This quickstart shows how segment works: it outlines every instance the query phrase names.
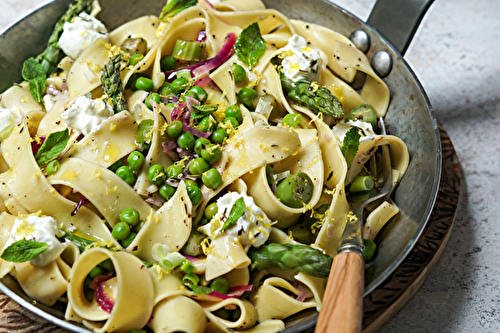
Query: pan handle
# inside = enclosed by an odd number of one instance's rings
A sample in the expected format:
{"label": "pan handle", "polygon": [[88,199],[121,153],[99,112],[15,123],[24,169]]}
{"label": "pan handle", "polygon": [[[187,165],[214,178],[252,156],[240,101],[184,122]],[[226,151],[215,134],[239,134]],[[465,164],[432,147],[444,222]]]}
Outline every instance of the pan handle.
{"label": "pan handle", "polygon": [[367,21],[367,23],[373,27],[384,37],[403,55],[406,51],[423,17],[434,0],[408,0],[404,1],[398,0],[377,0]]}

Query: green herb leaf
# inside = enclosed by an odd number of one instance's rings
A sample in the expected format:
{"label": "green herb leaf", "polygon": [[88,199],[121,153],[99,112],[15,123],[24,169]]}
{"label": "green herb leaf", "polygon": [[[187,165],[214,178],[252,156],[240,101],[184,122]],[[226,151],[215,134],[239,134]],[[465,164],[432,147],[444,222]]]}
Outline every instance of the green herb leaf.
{"label": "green herb leaf", "polygon": [[191,118],[193,119],[197,119],[205,117],[205,116],[213,113],[218,110],[218,106],[216,105],[202,105],[198,106],[194,106],[192,107],[196,110],[191,114]]}
{"label": "green herb leaf", "polygon": [[35,156],[35,159],[40,167],[44,166],[59,156],[66,146],[69,139],[69,131],[70,130],[66,129],[61,131],[51,133],[44,142]]}
{"label": "green herb leaf", "polygon": [[264,54],[266,47],[266,41],[262,38],[259,26],[256,21],[243,30],[237,40],[235,44],[234,48],[239,60],[243,62],[248,65],[250,69],[257,64],[260,57]]}
{"label": "green herb leaf", "polygon": [[342,153],[346,160],[348,167],[350,167],[357,153],[361,136],[357,127],[353,127],[348,130],[344,138],[342,148]]}
{"label": "green herb leaf", "polygon": [[159,18],[162,22],[166,22],[169,18],[173,17],[183,10],[196,5],[198,1],[196,0],[169,0],[163,8],[159,17]]}
{"label": "green herb leaf", "polygon": [[33,259],[41,253],[45,252],[49,247],[49,245],[45,243],[36,241],[24,239],[13,243],[2,252],[1,259],[12,262],[24,262],[29,261]]}
{"label": "green herb leaf", "polygon": [[236,200],[231,209],[229,215],[220,231],[223,231],[233,226],[241,216],[245,213],[246,205],[245,205],[243,197],[240,197],[240,198]]}
{"label": "green herb leaf", "polygon": [[67,240],[77,245],[80,250],[80,252],[84,252],[88,246],[93,244],[95,242],[89,239],[77,236],[64,230],[62,230],[64,233],[64,235],[58,239],[62,242]]}
{"label": "green herb leaf", "polygon": [[33,57],[26,60],[23,65],[22,72],[22,76],[24,80],[28,81],[29,85],[29,90],[30,92],[37,102],[41,103],[43,94],[45,92],[46,84],[46,75],[44,70],[42,66]]}

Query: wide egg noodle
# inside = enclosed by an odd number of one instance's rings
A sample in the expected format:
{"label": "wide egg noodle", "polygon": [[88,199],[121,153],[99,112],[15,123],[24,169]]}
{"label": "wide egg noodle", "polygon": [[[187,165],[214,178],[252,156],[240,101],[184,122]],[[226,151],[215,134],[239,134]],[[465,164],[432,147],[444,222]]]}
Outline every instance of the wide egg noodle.
{"label": "wide egg noodle", "polygon": [[[217,10],[222,11],[239,11],[258,10],[262,10],[266,9],[266,8],[263,2],[259,0],[248,0],[244,1],[238,0],[226,0],[222,2],[216,2],[212,4]],[[206,1],[208,0],[201,0]]]}
{"label": "wide egg noodle", "polygon": [[184,296],[179,296],[169,299],[165,299],[155,306],[151,320],[147,325],[156,333],[171,333],[175,332],[196,333],[204,333],[207,326],[207,318],[203,309],[196,301]]}
{"label": "wide egg noodle", "polygon": [[[71,212],[75,209],[76,204],[60,195],[49,183],[43,175],[34,158],[31,147],[31,139],[27,130],[24,122],[15,127],[8,138],[2,142],[0,151],[11,168],[7,173],[6,185],[8,186],[19,203],[30,213],[40,212],[45,215],[54,217],[58,222],[62,228],[68,231],[81,233],[95,239],[110,241],[115,244],[117,243],[104,223],[98,216],[86,207],[81,207],[77,214],[72,217]],[[18,179],[30,179],[30,181],[18,181]],[[32,193],[34,188],[36,188],[36,193]]]}
{"label": "wide egg noodle", "polygon": [[256,203],[266,214],[270,219],[277,222],[276,226],[280,228],[285,228],[295,223],[302,213],[315,206],[321,196],[324,178],[323,161],[316,130],[298,129],[294,131],[298,133],[301,143],[301,147],[298,152],[284,159],[273,164],[274,170],[278,173],[288,171],[292,174],[303,172],[307,174],[313,182],[313,191],[311,200],[303,208],[291,208],[282,203],[274,194],[267,181],[265,166],[260,167],[257,172],[249,173],[243,177],[248,187],[249,194],[253,197]]}
{"label": "wide egg noodle", "polygon": [[381,204],[369,214],[366,220],[365,224],[363,228],[363,235],[364,239],[369,239],[373,241],[378,233],[389,220],[399,212],[399,208],[393,203],[388,201],[385,201]]}
{"label": "wide egg noodle", "polygon": [[178,252],[184,245],[188,239],[192,229],[192,214],[191,216],[192,205],[187,192],[185,183],[182,181],[179,185],[174,195],[159,209],[148,217],[146,222],[127,249],[131,253],[145,261],[151,262],[155,262],[152,253],[153,246],[158,243],[167,245],[172,252]]}
{"label": "wide egg noodle", "polygon": [[[2,251],[10,237],[10,233],[17,217],[9,214],[6,212],[2,212],[0,215],[0,248]],[[0,258],[0,278],[2,278],[10,272],[14,267],[14,263],[12,262],[6,261]]]}
{"label": "wide egg noodle", "polygon": [[50,133],[60,131],[65,129],[66,127],[65,123],[61,116],[69,102],[69,98],[66,93],[62,93],[57,96],[54,104],[49,113],[48,111],[38,125],[36,135],[39,137],[44,136],[48,136]]}
{"label": "wide egg noodle", "polygon": [[69,158],[62,162],[59,170],[47,178],[52,185],[65,185],[80,193],[93,204],[112,228],[120,221],[119,216],[122,211],[129,208],[133,208],[137,210],[141,216],[145,217],[150,214],[151,208],[129,185],[113,172],[90,162],[77,158]]}
{"label": "wide egg noodle", "polygon": [[[146,325],[152,313],[154,295],[153,284],[148,270],[138,258],[126,252],[113,252],[100,248],[93,248],[84,252],[78,259],[73,268],[68,288],[68,298],[73,310],[76,314],[82,318],[85,325],[97,333],[112,331],[125,332],[132,329]],[[86,277],[93,268],[108,257],[112,261],[116,275],[116,282],[114,286],[116,289],[113,309],[108,313],[100,308],[95,299],[89,302],[85,297],[83,285]]]}
{"label": "wide egg noodle", "polygon": [[327,278],[322,278],[314,277],[310,275],[301,272],[294,276],[295,280],[296,280],[304,284],[312,293],[314,297],[316,303],[316,307],[319,312],[321,309],[323,297],[326,286]]}
{"label": "wide egg noodle", "polygon": [[[250,302],[246,300],[242,300],[235,298],[229,298],[216,303],[206,303],[204,302],[200,304],[206,312],[210,312],[216,316],[218,321],[224,326],[231,329],[238,330],[242,330],[247,329],[252,327],[256,324],[257,320],[257,311],[254,305]],[[217,310],[220,310],[226,308],[236,308],[240,309],[240,316],[236,320],[232,321],[219,317],[215,314]]]}
{"label": "wide egg noodle", "polygon": [[151,15],[147,15],[133,20],[126,23],[118,27],[108,34],[109,41],[114,45],[121,45],[128,38],[143,38],[147,42],[149,50],[155,43],[158,39],[157,32],[158,26],[160,22],[157,16]]}
{"label": "wide egg noodle", "polygon": [[234,269],[238,269],[246,267],[250,265],[251,261],[241,243],[235,238],[223,235],[212,240],[208,252],[207,256],[205,278],[209,281],[225,274]]}

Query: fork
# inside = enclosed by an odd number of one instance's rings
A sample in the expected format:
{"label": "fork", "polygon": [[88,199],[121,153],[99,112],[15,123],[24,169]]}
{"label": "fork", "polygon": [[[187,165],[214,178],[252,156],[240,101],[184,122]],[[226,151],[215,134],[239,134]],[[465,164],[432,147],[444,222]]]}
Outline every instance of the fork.
{"label": "fork", "polygon": [[[392,186],[392,172],[389,147],[385,144],[382,148],[383,174],[384,180],[383,185],[378,194],[363,202],[351,204],[352,214],[348,214],[347,221],[338,249],[331,268],[324,296],[323,303],[316,326],[315,332],[361,332],[362,326],[362,311],[364,280],[364,262],[363,219],[364,209],[368,204],[383,200],[390,194]],[[382,118],[378,118],[382,134],[386,134],[385,125]]]}

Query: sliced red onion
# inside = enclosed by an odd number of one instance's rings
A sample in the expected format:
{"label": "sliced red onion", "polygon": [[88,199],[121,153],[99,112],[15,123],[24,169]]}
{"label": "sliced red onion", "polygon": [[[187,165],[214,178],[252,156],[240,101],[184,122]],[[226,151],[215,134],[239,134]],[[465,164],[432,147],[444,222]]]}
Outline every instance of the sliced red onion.
{"label": "sliced red onion", "polygon": [[228,294],[222,294],[216,291],[213,291],[207,295],[213,296],[219,298],[223,300],[231,298],[240,298],[244,292],[253,290],[253,285],[243,285],[241,286],[237,286],[229,288]]}
{"label": "sliced red onion", "polygon": [[75,216],[78,212],[79,210],[82,206],[90,203],[90,201],[86,199],[83,195],[80,195],[79,201],[78,202],[76,208],[72,211],[71,216]]}
{"label": "sliced red onion", "polygon": [[199,42],[205,42],[206,38],[207,37],[206,32],[205,30],[201,30],[198,34],[196,41]]}
{"label": "sliced red onion", "polygon": [[173,120],[179,120],[183,117],[184,113],[186,110],[186,103],[182,102],[178,103],[177,103],[174,109],[171,114],[172,121]]}
{"label": "sliced red onion", "polygon": [[306,294],[306,290],[299,284],[295,284],[297,285],[293,285],[299,290],[299,294],[296,299],[296,300],[300,302],[304,302],[306,298],[307,292]]}
{"label": "sliced red onion", "polygon": [[237,38],[234,33],[229,33],[226,37],[225,42],[221,49],[215,57],[181,68],[170,71],[166,73],[167,81],[172,82],[176,77],[177,72],[183,70],[190,70],[192,77],[205,76],[209,74],[211,70],[217,68],[225,62],[231,55]]}
{"label": "sliced red onion", "polygon": [[201,3],[202,7],[204,4],[213,9],[215,9],[215,8],[212,3],[207,0],[205,0],[201,1]]}
{"label": "sliced red onion", "polygon": [[[105,289],[105,282],[113,277],[107,276],[108,278],[97,283],[95,287],[94,294],[95,299],[100,308],[110,314],[114,306],[114,300],[110,298]],[[94,280],[98,278],[99,278],[99,276],[94,279]],[[92,283],[94,282],[93,280]]]}
{"label": "sliced red onion", "polygon": [[36,142],[38,141],[33,141],[31,142],[31,146],[33,154],[34,155],[36,155],[39,150],[43,144],[46,138],[46,136],[41,136],[40,139],[40,143]]}
{"label": "sliced red onion", "polygon": [[209,138],[212,132],[211,131],[207,132],[205,132],[195,129],[195,128],[184,123],[184,127],[183,130],[186,131],[190,132],[194,136],[204,138]]}
{"label": "sliced red onion", "polygon": [[191,262],[195,262],[200,259],[198,259],[198,258],[186,255],[184,255],[186,259],[190,261]]}
{"label": "sliced red onion", "polygon": [[166,141],[162,142],[162,148],[164,153],[170,152],[175,150],[178,146],[176,141]]}
{"label": "sliced red onion", "polygon": [[104,275],[100,275],[96,277],[92,280],[92,281],[89,286],[89,288],[95,290],[98,284],[99,284],[112,278],[114,276]]}
{"label": "sliced red onion", "polygon": [[215,83],[208,75],[197,80],[194,84],[195,85],[200,86],[200,87],[205,89],[210,88],[214,90],[220,91],[220,89]]}
{"label": "sliced red onion", "polygon": [[155,198],[153,198],[149,197],[151,198],[146,198],[145,200],[146,202],[158,207],[160,207],[164,204],[161,201]]}

